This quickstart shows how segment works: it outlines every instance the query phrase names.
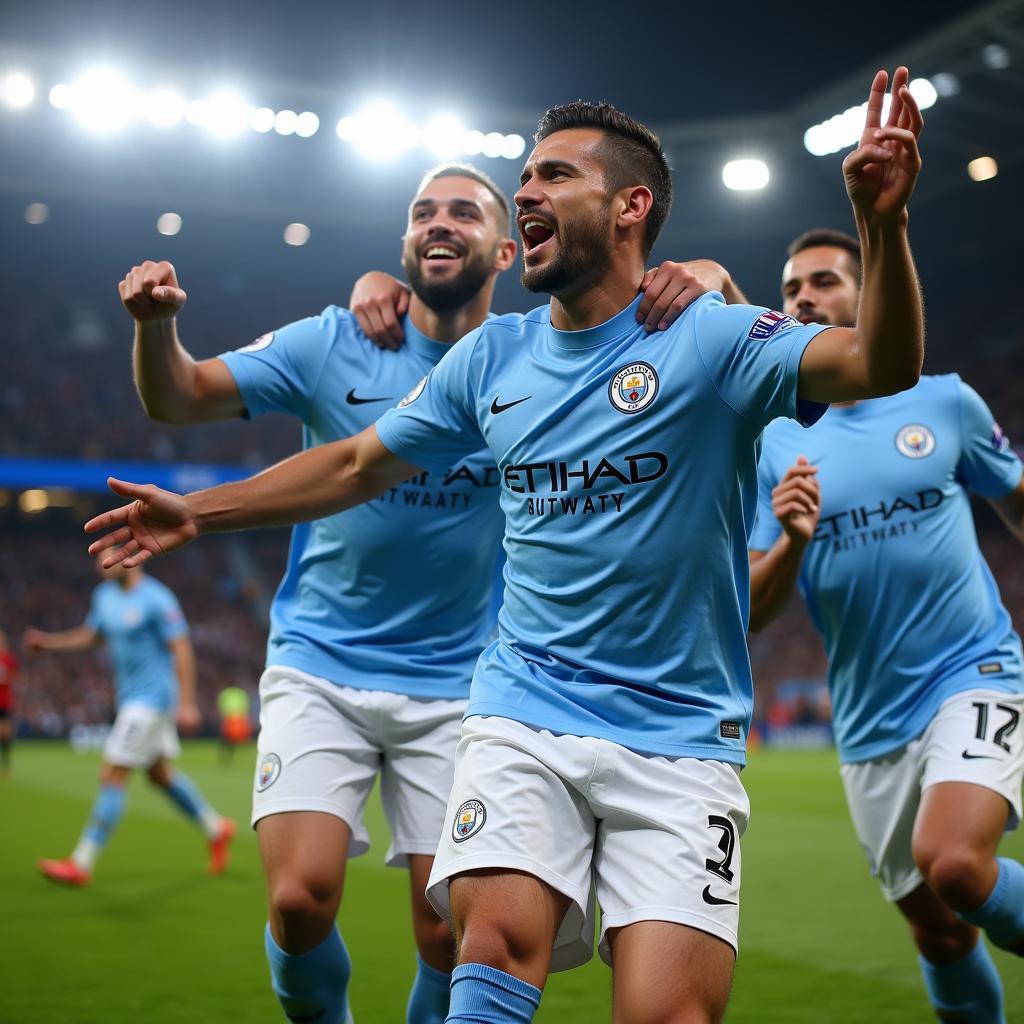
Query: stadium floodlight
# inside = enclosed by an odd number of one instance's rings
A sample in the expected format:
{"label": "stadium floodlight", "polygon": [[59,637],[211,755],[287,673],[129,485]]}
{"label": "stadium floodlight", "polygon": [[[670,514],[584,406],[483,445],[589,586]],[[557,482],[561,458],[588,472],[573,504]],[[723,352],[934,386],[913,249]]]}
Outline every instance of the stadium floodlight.
{"label": "stadium floodlight", "polygon": [[468,155],[477,155],[481,153],[483,149],[485,138],[484,133],[474,129],[466,132],[462,141],[462,148],[464,153]]}
{"label": "stadium floodlight", "polygon": [[320,126],[320,119],[316,113],[309,111],[304,111],[298,115],[295,128],[295,134],[302,138],[309,138],[316,134]]}
{"label": "stadium floodlight", "polygon": [[33,225],[38,225],[42,224],[48,219],[49,213],[49,209],[46,204],[39,202],[33,202],[26,207],[24,215],[26,223]]}
{"label": "stadium floodlight", "polygon": [[175,236],[180,232],[182,225],[182,219],[180,215],[174,212],[165,212],[159,216],[156,226],[159,234],[166,236]]}
{"label": "stadium floodlight", "polygon": [[299,222],[295,222],[287,225],[284,231],[283,238],[286,244],[290,246],[302,246],[307,243],[311,235],[310,228],[304,224]]}
{"label": "stadium floodlight", "polygon": [[159,127],[173,127],[179,124],[184,117],[186,102],[182,96],[172,88],[162,87],[155,90],[144,99],[142,104],[149,121]]}
{"label": "stadium floodlight", "polygon": [[50,503],[47,491],[43,489],[33,488],[21,492],[19,499],[19,506],[23,513],[34,514],[44,511],[48,508]]}
{"label": "stadium floodlight", "polygon": [[449,160],[461,154],[463,139],[466,131],[462,122],[452,114],[440,114],[431,118],[424,127],[422,137],[423,144],[433,155],[442,160]]}
{"label": "stadium floodlight", "polygon": [[519,159],[525,151],[526,146],[526,142],[524,138],[517,134],[511,134],[504,137],[503,145],[501,155],[507,159],[514,160]]}
{"label": "stadium floodlight", "polygon": [[504,148],[505,138],[503,134],[498,132],[490,132],[485,135],[483,142],[482,149],[483,155],[490,158],[497,158],[501,156]]}
{"label": "stadium floodlight", "polygon": [[48,95],[49,102],[55,109],[67,109],[71,106],[72,92],[71,86],[66,83],[58,83],[52,87]]}
{"label": "stadium floodlight", "polygon": [[997,43],[992,43],[985,46],[982,52],[982,57],[983,61],[987,67],[993,70],[1003,70],[1010,66],[1012,59],[1009,50],[1001,44]]}
{"label": "stadium floodlight", "polygon": [[933,76],[930,80],[936,91],[938,96],[944,98],[953,96],[959,93],[961,89],[961,83],[957,76],[949,72],[939,72]]}
{"label": "stadium floodlight", "polygon": [[764,161],[754,158],[732,160],[725,164],[722,170],[722,181],[727,188],[734,191],[753,191],[760,190],[766,187],[769,181],[769,168]]}
{"label": "stadium floodlight", "polygon": [[227,89],[222,89],[211,94],[206,101],[203,125],[207,131],[216,137],[223,139],[235,138],[249,126],[252,118],[253,109],[251,105],[247,104],[237,92]]}
{"label": "stadium floodlight", "polygon": [[100,67],[89,70],[71,84],[69,108],[75,117],[87,130],[102,134],[109,134],[117,131],[138,113],[139,94],[122,73],[113,68]]}
{"label": "stadium floodlight", "polygon": [[366,158],[379,161],[390,159],[399,156],[417,143],[420,135],[419,129],[393,105],[386,101],[376,101],[365,106],[351,118],[343,118],[338,125],[339,137],[351,142]]}
{"label": "stadium floodlight", "polygon": [[998,172],[998,164],[994,158],[987,156],[982,156],[969,162],[967,169],[970,177],[973,181],[978,182],[989,180],[997,176]]}
{"label": "stadium floodlight", "polygon": [[0,93],[7,105],[15,109],[22,109],[28,107],[32,102],[35,96],[35,87],[29,76],[21,72],[11,72],[4,76]]}
{"label": "stadium floodlight", "polygon": [[185,118],[188,123],[197,127],[201,127],[206,124],[208,104],[205,100],[198,99],[189,102],[186,107],[185,114]]}
{"label": "stadium floodlight", "polygon": [[[866,120],[867,102],[850,108],[808,129],[804,136],[804,146],[812,155],[821,156],[828,155],[857,144],[863,132]],[[922,110],[932,107],[941,93],[931,80],[920,78],[910,82],[908,88]],[[891,105],[891,93],[884,96],[881,118],[884,124]]]}
{"label": "stadium floodlight", "polygon": [[274,110],[268,107],[261,107],[254,110],[250,122],[250,127],[255,131],[261,133],[268,133],[274,129],[275,121],[276,116]]}
{"label": "stadium floodlight", "polygon": [[274,121],[274,129],[277,134],[284,136],[293,134],[296,130],[298,116],[295,111],[289,109],[285,109],[277,112]]}

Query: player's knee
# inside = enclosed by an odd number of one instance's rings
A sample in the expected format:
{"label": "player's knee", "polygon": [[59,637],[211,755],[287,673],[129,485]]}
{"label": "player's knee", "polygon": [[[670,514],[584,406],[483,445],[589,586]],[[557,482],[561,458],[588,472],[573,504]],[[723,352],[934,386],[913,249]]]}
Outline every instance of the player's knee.
{"label": "player's knee", "polygon": [[516,975],[518,966],[533,962],[540,953],[550,953],[540,948],[544,941],[542,930],[531,927],[528,921],[503,918],[499,911],[470,914],[462,924],[459,946],[459,961],[484,964]]}
{"label": "player's knee", "polygon": [[275,880],[270,888],[269,899],[273,913],[278,916],[286,930],[296,927],[303,927],[333,921],[337,908],[339,897],[331,884],[325,880],[284,877]]}
{"label": "player's knee", "polygon": [[948,905],[956,909],[972,906],[976,901],[976,895],[985,888],[986,871],[990,858],[966,846],[947,846],[943,848],[915,850],[915,859],[929,887]]}
{"label": "player's knee", "polygon": [[957,918],[953,918],[942,923],[932,922],[926,923],[911,921],[910,925],[914,943],[924,958],[934,964],[951,963],[962,959],[972,950],[977,940],[977,931],[970,925]]}
{"label": "player's knee", "polygon": [[414,922],[414,936],[419,954],[430,963],[454,963],[455,949],[454,937],[446,922],[434,915],[433,919],[419,918]]}

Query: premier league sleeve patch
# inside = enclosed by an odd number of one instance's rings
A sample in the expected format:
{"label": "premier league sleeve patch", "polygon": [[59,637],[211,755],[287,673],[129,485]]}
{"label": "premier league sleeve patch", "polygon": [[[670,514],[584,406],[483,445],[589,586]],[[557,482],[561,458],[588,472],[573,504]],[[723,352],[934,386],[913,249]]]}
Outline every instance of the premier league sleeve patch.
{"label": "premier league sleeve patch", "polygon": [[271,331],[261,336],[251,343],[236,350],[239,353],[252,353],[264,350],[270,346],[275,339],[276,332]]}
{"label": "premier league sleeve patch", "polygon": [[1009,440],[1006,436],[1001,427],[997,422],[993,422],[991,438],[991,445],[994,450],[999,453],[1006,452],[1009,448]]}
{"label": "premier league sleeve patch", "polygon": [[486,809],[482,802],[472,798],[462,803],[456,812],[452,830],[452,838],[457,843],[464,842],[480,831],[486,822]]}
{"label": "premier league sleeve patch", "polygon": [[760,315],[751,327],[747,336],[749,340],[760,341],[766,341],[775,335],[791,328],[799,326],[798,322],[792,317],[777,311],[766,311]]}
{"label": "premier league sleeve patch", "polygon": [[402,409],[410,405],[418,399],[422,393],[427,382],[426,376],[421,379],[409,393],[397,403],[397,408]]}

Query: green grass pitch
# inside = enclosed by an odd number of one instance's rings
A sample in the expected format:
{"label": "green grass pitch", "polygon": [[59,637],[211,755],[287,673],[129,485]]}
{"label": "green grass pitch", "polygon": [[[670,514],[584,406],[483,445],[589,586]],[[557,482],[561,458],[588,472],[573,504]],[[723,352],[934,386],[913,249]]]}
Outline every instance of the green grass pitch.
{"label": "green grass pitch", "polygon": [[[270,993],[262,947],[264,891],[253,834],[246,828],[252,755],[242,750],[230,769],[219,766],[212,744],[187,743],[181,763],[216,805],[242,825],[230,873],[217,879],[205,876],[205,847],[198,832],[140,779],[132,780],[127,813],[87,890],[61,890],[36,874],[35,858],[69,853],[94,795],[99,756],[75,754],[62,745],[21,743],[16,749],[13,777],[0,780],[0,1024],[256,1024],[283,1020]],[[913,951],[897,913],[884,903],[866,869],[846,815],[833,754],[760,750],[744,774],[754,811],[743,845],[742,946],[728,1018],[729,1024],[911,1024],[933,1022],[924,998]],[[400,1024],[413,968],[406,875],[381,865],[387,839],[376,800],[370,810],[374,849],[351,865],[340,920],[354,963],[351,997],[357,1024]],[[597,960],[584,969],[552,977],[536,1019],[541,1024],[609,1021],[609,972]],[[1024,1020],[1024,963],[998,951],[994,953],[1006,984],[1009,1020]],[[1002,850],[1024,857],[1024,839],[1013,835]]]}

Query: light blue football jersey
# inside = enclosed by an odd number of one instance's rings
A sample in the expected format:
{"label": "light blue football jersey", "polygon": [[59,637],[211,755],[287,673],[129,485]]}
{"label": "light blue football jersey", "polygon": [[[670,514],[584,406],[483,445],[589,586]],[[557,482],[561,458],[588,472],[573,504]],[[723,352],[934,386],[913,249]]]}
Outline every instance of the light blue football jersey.
{"label": "light blue football jersey", "polygon": [[897,395],[833,409],[810,431],[795,431],[781,421],[765,431],[759,474],[759,510],[750,548],[768,551],[782,531],[771,509],[771,492],[800,454],[818,467],[822,509],[817,532],[804,557],[798,585],[827,650],[835,736],[842,761],[870,760],[901,747],[922,733],[943,702],[957,692],[977,688],[1021,692],[1021,646],[977,542],[967,491],[997,498],[1014,489],[1023,469],[982,399],[956,375],[923,377],[916,387]]}
{"label": "light blue football jersey", "polygon": [[188,632],[186,621],[176,597],[164,584],[149,576],[143,576],[132,589],[125,589],[113,580],[105,580],[93,591],[86,624],[101,634],[113,665],[118,707],[129,703],[140,704],[162,711],[174,710],[178,701],[178,682],[168,642]]}
{"label": "light blue football jersey", "polygon": [[806,344],[821,330],[759,308],[727,305],[714,293],[699,298],[667,331],[649,334],[634,320],[639,299],[609,321],[591,329],[568,333],[551,328],[549,308],[493,319],[459,342],[432,372],[418,398],[385,414],[376,426],[382,442],[401,459],[426,467],[447,465],[478,445],[482,435],[499,468],[506,533],[505,603],[499,616],[499,640],[489,646],[476,667],[468,715],[498,715],[559,733],[601,737],[641,752],[742,762],[753,694],[745,636],[749,599],[746,541],[756,508],[756,448],[763,426],[778,415],[815,419],[824,407],[797,403],[798,367]]}
{"label": "light blue football jersey", "polygon": [[[411,479],[368,504],[294,528],[286,572],[272,604],[267,664],[289,666],[341,685],[434,698],[465,698],[477,656],[493,635],[504,521],[498,503],[498,474],[490,453],[477,450]],[[235,379],[249,415],[284,411],[303,421],[303,447],[319,445],[359,433],[421,381],[450,347],[420,334],[408,316],[404,319],[405,343],[399,351],[383,351],[372,344],[349,311],[331,305],[318,316],[294,323],[244,348],[221,356]]]}

